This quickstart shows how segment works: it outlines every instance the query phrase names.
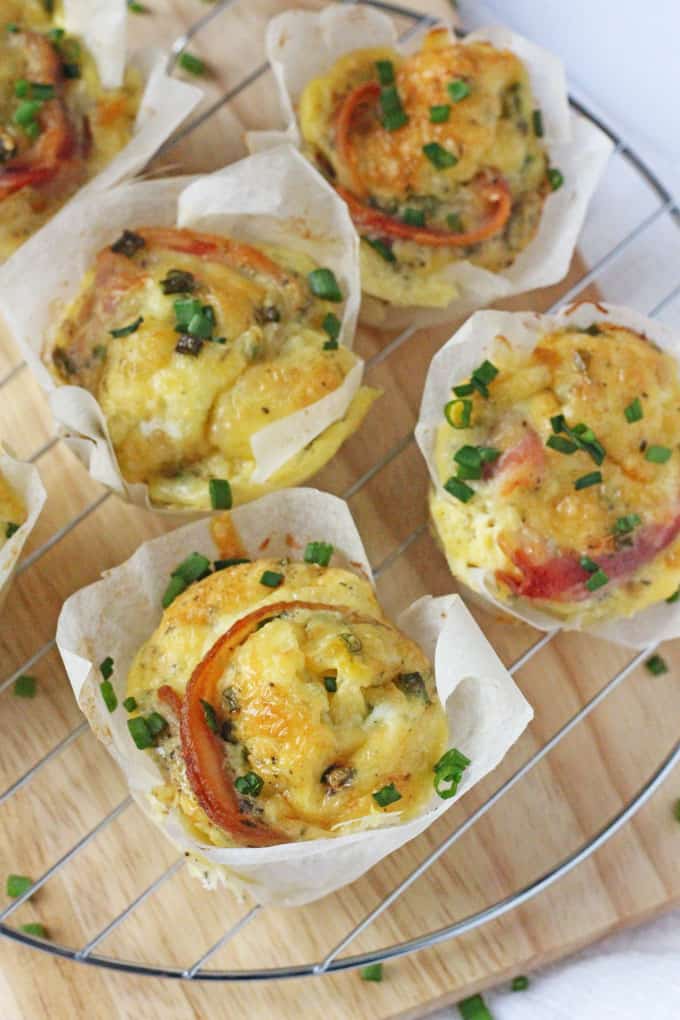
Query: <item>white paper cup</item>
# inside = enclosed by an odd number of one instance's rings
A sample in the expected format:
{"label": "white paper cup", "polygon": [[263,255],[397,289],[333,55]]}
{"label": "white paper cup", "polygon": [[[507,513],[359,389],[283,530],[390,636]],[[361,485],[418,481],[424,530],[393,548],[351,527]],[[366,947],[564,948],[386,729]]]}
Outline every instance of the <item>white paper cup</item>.
{"label": "white paper cup", "polygon": [[0,445],[0,472],[23,503],[27,516],[17,531],[0,547],[0,611],[7,596],[13,574],[24,546],[41,512],[46,500],[46,493],[38,471],[34,465],[14,459],[7,450]]}

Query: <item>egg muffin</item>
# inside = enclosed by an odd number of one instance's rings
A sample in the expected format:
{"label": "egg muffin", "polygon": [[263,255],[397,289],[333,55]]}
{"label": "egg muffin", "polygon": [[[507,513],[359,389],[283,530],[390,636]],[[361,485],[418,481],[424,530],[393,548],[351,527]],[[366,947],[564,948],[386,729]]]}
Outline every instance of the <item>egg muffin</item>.
{"label": "egg muffin", "polygon": [[448,726],[434,683],[433,667],[419,647],[385,619],[369,581],[343,568],[329,566],[332,546],[312,542],[305,551],[306,562],[235,557],[212,564],[196,552],[174,570],[163,601],[166,607],[159,626],[137,652],[127,678],[128,727],[135,744],[152,756],[164,779],[152,794],[161,810],[175,809],[191,836],[211,846],[261,846],[342,835],[418,814],[433,795],[433,771],[445,748]]}
{"label": "egg muffin", "polygon": [[81,40],[67,33],[50,11],[54,6],[32,0],[0,0],[0,262],[10,256],[26,239],[41,227],[79,188],[106,166],[131,138],[141,95],[142,81],[138,72],[129,70],[120,89],[103,89],[95,62]]}
{"label": "egg muffin", "polygon": [[47,362],[57,382],[86,388],[101,405],[122,476],[129,483],[146,483],[153,505],[182,508],[229,508],[271,490],[300,481],[320,469],[361,422],[378,392],[360,387],[343,415],[263,482],[253,477],[257,462],[251,443],[258,431],[320,401],[338,389],[359,361],[339,340],[343,296],[333,272],[298,253],[254,247],[219,236],[182,229],[151,227],[125,231],[113,245],[99,252],[76,297],[57,326]]}
{"label": "egg muffin", "polygon": [[476,591],[488,591],[510,607],[539,609],[558,620],[588,624],[629,616],[662,601],[675,601],[680,583],[680,379],[676,360],[639,333],[604,320],[579,328],[571,323],[541,336],[532,351],[516,349],[500,336],[490,357],[454,387],[435,438],[434,460],[441,487],[431,493],[430,507],[434,525],[453,573]]}
{"label": "egg muffin", "polygon": [[510,266],[535,236],[547,194],[562,185],[561,173],[548,165],[542,116],[533,95],[527,69],[515,54],[481,41],[459,44],[446,29],[434,29],[426,36],[420,51],[407,57],[389,48],[359,49],[342,56],[327,73],[309,82],[299,100],[298,119],[305,152],[346,202],[361,239],[362,286],[366,293],[394,305],[445,307],[458,295],[458,284],[441,271],[463,261],[497,274]]}
{"label": "egg muffin", "polygon": [[7,541],[16,533],[27,518],[27,512],[22,500],[14,490],[4,475],[0,471],[0,550]]}

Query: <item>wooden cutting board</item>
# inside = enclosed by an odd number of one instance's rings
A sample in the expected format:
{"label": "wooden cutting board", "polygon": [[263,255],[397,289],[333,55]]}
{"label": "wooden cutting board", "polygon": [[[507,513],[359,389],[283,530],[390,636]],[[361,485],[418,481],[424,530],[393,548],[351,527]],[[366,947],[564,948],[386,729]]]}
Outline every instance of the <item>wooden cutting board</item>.
{"label": "wooden cutting board", "polygon": [[[591,859],[539,897],[497,921],[454,941],[386,965],[382,984],[364,984],[355,971],[332,977],[259,984],[193,984],[138,977],[78,965],[3,941],[0,945],[3,979],[0,985],[0,1015],[7,1020],[86,1018],[90,1020],[203,1020],[320,1017],[336,1020],[412,1017],[542,965],[614,930],[642,921],[680,901],[680,829],[670,809],[680,792],[677,773],[624,831]],[[534,879],[590,837],[631,798],[678,737],[680,648],[664,649],[672,672],[657,678],[640,669],[351,947],[358,952],[415,937],[488,906]],[[366,380],[386,390],[368,423],[315,482],[340,495],[384,457],[386,462],[349,500],[373,565],[385,564],[377,588],[390,613],[426,591],[441,595],[454,587],[442,557],[424,528],[398,558],[391,555],[425,523],[426,472],[409,434],[414,425],[427,365],[451,330],[423,330],[391,350],[388,338],[363,329],[357,347],[366,358],[390,354],[370,364]],[[630,659],[629,653],[600,641],[568,634],[557,638],[518,673],[518,682],[536,710],[535,722],[496,773],[477,788],[441,822],[347,889],[301,911],[266,910],[209,961],[216,968],[266,967],[318,960],[432,848]],[[37,458],[50,498],[26,553],[37,557],[18,577],[0,620],[0,680],[9,677],[52,638],[60,605],[69,594],[130,555],[138,544],[175,524],[107,497],[59,443]],[[83,732],[0,807],[0,877],[14,871],[38,877],[120,802],[127,791],[113,763],[88,730]],[[14,924],[40,919],[58,943],[82,947],[177,858],[135,807],[129,807],[15,915]],[[227,892],[205,893],[181,870],[100,945],[101,953],[125,959],[187,967],[249,909]],[[82,722],[57,655],[52,648],[28,670],[39,678],[39,693],[32,702],[1,693],[0,789],[6,788]],[[215,97],[262,63],[265,19],[286,5],[278,0],[241,0],[193,46],[216,70],[208,88]],[[25,368],[0,390],[0,437],[28,458],[52,436],[46,403]],[[241,145],[238,133],[222,112],[159,161],[186,169],[213,169]],[[145,0],[154,13],[131,18],[136,39],[144,35],[161,46],[208,9],[198,0]],[[498,621],[480,611],[479,620],[506,663],[512,663],[537,637],[528,627]],[[272,80],[269,74],[237,97],[232,110],[249,125],[265,126],[275,114]],[[584,269],[577,258],[563,286],[524,297],[515,307],[547,308],[578,279]],[[20,359],[7,338],[0,341],[0,381]],[[411,2],[427,12],[451,13],[447,2]]]}

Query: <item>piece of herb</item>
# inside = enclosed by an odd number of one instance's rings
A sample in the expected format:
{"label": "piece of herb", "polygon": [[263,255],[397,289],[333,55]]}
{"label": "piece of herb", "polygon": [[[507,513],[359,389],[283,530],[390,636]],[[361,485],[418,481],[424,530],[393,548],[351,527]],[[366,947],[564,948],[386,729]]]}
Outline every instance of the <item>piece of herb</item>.
{"label": "piece of herb", "polygon": [[645,459],[650,462],[660,464],[666,463],[670,458],[672,454],[672,449],[663,446],[651,445],[645,449]]}
{"label": "piece of herb", "polygon": [[563,454],[570,455],[576,452],[578,448],[575,442],[554,434],[550,436],[546,442],[546,446],[554,450]]}
{"label": "piece of herb", "polygon": [[374,963],[361,968],[360,972],[360,976],[363,981],[376,982],[382,982],[383,978],[383,967],[382,963]]}
{"label": "piece of herb", "polygon": [[474,490],[463,481],[453,475],[448,479],[444,485],[444,489],[450,494],[463,503],[467,503],[474,495]]}
{"label": "piece of herb", "polygon": [[661,675],[667,672],[669,668],[665,660],[660,655],[656,654],[645,661],[645,667],[651,674],[656,676]]}
{"label": "piece of herb", "polygon": [[25,924],[21,925],[21,931],[29,935],[44,939],[47,939],[47,933],[44,925],[38,922],[30,922]]}
{"label": "piece of herb", "polygon": [[219,725],[215,709],[210,703],[202,699],[201,700],[201,704],[206,724],[211,731],[216,734],[219,733]]}
{"label": "piece of herb", "polygon": [[361,651],[363,646],[361,640],[355,635],[350,632],[344,632],[339,635],[341,640],[343,641],[350,653],[355,654]]}
{"label": "piece of herb", "polygon": [[434,787],[438,795],[443,799],[449,799],[455,795],[465,770],[471,761],[468,757],[456,748],[451,748],[443,754],[434,766]]}
{"label": "piece of herb", "polygon": [[382,88],[380,94],[380,103],[382,114],[382,123],[384,128],[388,131],[395,131],[407,124],[409,119],[403,107],[399,93],[395,85],[389,85]]}
{"label": "piece of herb", "polygon": [[127,712],[132,712],[136,710],[138,706],[137,700],[132,696],[127,696],[123,702],[123,706]]}
{"label": "piece of herb", "polygon": [[232,508],[232,493],[231,486],[228,480],[213,478],[209,482],[209,491],[211,506],[213,509],[228,510]]}
{"label": "piece of herb", "polygon": [[596,336],[601,335],[603,331],[597,323],[593,323],[582,330],[582,332],[591,336]]}
{"label": "piece of herb", "polygon": [[394,70],[394,66],[392,62],[388,60],[380,60],[375,62],[375,66],[377,71],[379,81],[382,86],[387,86],[393,84],[395,80]]}
{"label": "piece of herb", "polygon": [[136,0],[127,0],[127,5],[128,9],[133,13],[138,14],[149,14],[150,10],[147,6],[141,3]]}
{"label": "piece of herb", "polygon": [[431,123],[443,123],[448,121],[451,113],[451,106],[448,104],[438,104],[430,107],[429,112],[429,118]]}
{"label": "piece of herb", "polygon": [[525,991],[529,986],[530,982],[528,977],[524,975],[518,975],[512,980],[511,987],[511,991],[516,992]]}
{"label": "piece of herb", "polygon": [[112,657],[108,656],[100,663],[99,669],[102,676],[106,681],[113,675],[114,669],[114,661]]}
{"label": "piece of herb", "polygon": [[197,552],[193,552],[173,570],[171,576],[180,578],[188,585],[202,579],[211,573],[210,560],[205,556]]}
{"label": "piece of herb", "polygon": [[459,213],[455,212],[447,215],[446,219],[447,225],[452,232],[457,233],[463,233],[463,226],[461,217]]}
{"label": "piece of herb", "polygon": [[453,428],[458,429],[468,428],[470,424],[472,408],[472,401],[467,399],[455,399],[447,403],[444,408],[444,414],[447,421]]}
{"label": "piece of herb", "polygon": [[556,434],[563,433],[581,450],[587,453],[599,467],[605,459],[606,451],[595,435],[592,429],[584,423],[580,423],[572,427],[568,426],[564,415],[558,414],[550,418],[552,430]]}
{"label": "piece of herb", "polygon": [[325,676],[323,679],[324,685],[327,692],[332,693],[337,692],[337,678],[334,676]]}
{"label": "piece of herb", "polygon": [[633,513],[619,518],[615,522],[613,530],[614,534],[619,536],[628,534],[634,530],[641,522],[641,517],[637,514]]}
{"label": "piece of herb", "polygon": [[544,136],[544,129],[542,113],[541,109],[534,109],[532,113],[532,125],[535,136],[540,138]]}
{"label": "piece of herb", "polygon": [[242,564],[250,563],[251,559],[240,557],[236,557],[232,558],[227,558],[214,561],[214,570],[217,572],[230,567]]}
{"label": "piece of herb", "polygon": [[186,582],[181,577],[175,576],[171,576],[170,580],[165,590],[162,600],[162,604],[163,608],[168,608],[172,603],[188,586]]}
{"label": "piece of herb", "polygon": [[436,142],[431,142],[425,144],[422,148],[423,153],[433,166],[438,170],[442,170],[450,168],[456,165],[459,158]]}
{"label": "piece of herb", "polygon": [[14,696],[29,699],[35,698],[37,688],[37,681],[34,676],[22,674],[15,681],[13,687],[13,692]]}
{"label": "piece of herb", "polygon": [[395,783],[391,783],[372,793],[373,798],[380,807],[386,807],[400,800],[403,797],[394,784]]}
{"label": "piece of herb", "polygon": [[157,737],[161,733],[169,727],[167,721],[159,712],[152,711],[146,718],[146,722],[150,733],[153,738]]}
{"label": "piece of herb", "polygon": [[564,178],[563,175],[559,169],[550,167],[547,172],[547,178],[553,192],[559,190],[562,186],[564,182]]}
{"label": "piece of herb", "polygon": [[586,589],[592,592],[607,584],[609,579],[605,572],[600,568],[595,571],[585,583]]}
{"label": "piece of herb", "polygon": [[113,713],[117,707],[118,703],[117,696],[111,681],[107,679],[102,681],[99,686],[102,698],[110,714]]}
{"label": "piece of herb", "polygon": [[313,541],[307,544],[304,554],[304,562],[311,563],[324,567],[328,566],[334,551],[333,545],[322,541]]}
{"label": "piece of herb", "polygon": [[160,283],[160,287],[165,295],[171,295],[181,293],[192,293],[196,288],[196,281],[194,275],[190,272],[178,269],[171,269]]}
{"label": "piece of herb", "polygon": [[127,720],[127,725],[130,735],[138,749],[143,750],[150,748],[154,745],[154,739],[146,719],[142,716],[137,716]]}
{"label": "piece of herb", "polygon": [[447,91],[453,102],[458,103],[470,95],[471,89],[469,83],[462,79],[455,79],[447,84]]}
{"label": "piece of herb", "polygon": [[603,479],[601,471],[594,471],[578,478],[574,483],[574,488],[577,490],[581,490],[601,483]]}
{"label": "piece of herb", "polygon": [[260,578],[260,584],[272,588],[277,588],[283,583],[284,575],[278,572],[266,570]]}
{"label": "piece of herb", "polygon": [[258,797],[264,785],[264,781],[256,772],[248,771],[245,775],[237,777],[234,782],[235,788],[240,794],[253,797]]}
{"label": "piece of herb", "polygon": [[427,690],[424,679],[421,673],[416,672],[410,673],[399,673],[394,682],[395,686],[404,694],[408,697],[416,697],[429,705],[430,699]]}
{"label": "piece of herb", "polygon": [[201,58],[189,52],[185,51],[179,57],[179,64],[182,69],[196,76],[201,76],[205,74],[206,70],[206,64]]}
{"label": "piece of herb", "polygon": [[128,325],[120,328],[108,331],[113,338],[122,338],[131,335],[137,331],[139,327],[144,321],[143,316],[139,316],[137,319]]}
{"label": "piece of herb", "polygon": [[316,297],[333,302],[341,302],[343,299],[339,285],[333,271],[327,268],[318,268],[308,274],[308,283],[311,291]]}
{"label": "piece of herb", "polygon": [[674,593],[665,600],[667,604],[674,604],[680,600],[680,586]]}
{"label": "piece of herb", "polygon": [[123,255],[129,258],[133,257],[137,252],[146,246],[145,240],[139,235],[126,229],[118,239],[110,248],[114,253]]}
{"label": "piece of herb", "polygon": [[404,210],[401,216],[403,222],[409,225],[417,227],[421,227],[425,226],[425,214],[424,210],[407,207]]}
{"label": "piece of herb", "polygon": [[17,898],[23,895],[30,889],[33,884],[33,880],[27,876],[15,874],[11,874],[7,876],[6,885],[6,894],[12,898]]}
{"label": "piece of herb", "polygon": [[[323,329],[329,337],[329,342],[324,344],[324,349],[337,349],[338,345],[338,340],[341,330],[341,320],[333,313],[329,312],[325,317],[322,324]],[[333,347],[330,346],[332,342]]]}
{"label": "piece of herb", "polygon": [[6,539],[9,539],[20,529],[21,525],[12,522],[8,522],[5,527],[5,535]]}
{"label": "piece of herb", "polygon": [[624,409],[624,415],[628,423],[633,423],[642,419],[644,415],[642,405],[639,397],[635,397],[633,401]]}
{"label": "piece of herb", "polygon": [[361,237],[371,247],[387,262],[391,263],[396,262],[396,257],[393,252],[390,243],[382,239],[377,238]]}
{"label": "piece of herb", "polygon": [[458,1003],[458,1009],[463,1020],[494,1020],[482,996],[480,995],[475,995]]}

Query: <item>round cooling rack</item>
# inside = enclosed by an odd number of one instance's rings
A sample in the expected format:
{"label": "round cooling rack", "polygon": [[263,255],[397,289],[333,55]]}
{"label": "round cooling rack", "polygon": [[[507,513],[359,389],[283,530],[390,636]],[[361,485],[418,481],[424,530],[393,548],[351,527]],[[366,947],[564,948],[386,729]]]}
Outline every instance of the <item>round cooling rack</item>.
{"label": "round cooling rack", "polygon": [[[531,753],[512,773],[503,772],[503,783],[483,800],[436,845],[423,836],[408,848],[423,858],[395,883],[391,878],[394,871],[385,860],[373,870],[384,872],[377,904],[359,913],[359,920],[316,959],[283,966],[210,969],[207,962],[231,940],[236,940],[250,923],[270,909],[256,906],[235,920],[195,958],[180,965],[118,958],[99,949],[131,917],[151,908],[152,899],[185,869],[184,858],[172,860],[167,846],[161,860],[168,858],[167,868],[103,922],[100,916],[85,944],[72,946],[27,935],[15,922],[15,914],[39,890],[49,886],[68,866],[82,866],[93,843],[115,838],[110,833],[135,810],[129,794],[98,815],[90,828],[80,829],[26,891],[0,910],[0,932],[9,939],[66,959],[123,972],[191,981],[265,981],[338,972],[404,956],[455,938],[519,908],[588,859],[635,815],[680,761],[680,742],[674,746],[643,786],[620,796],[624,806],[579,846],[553,866],[494,903],[457,919],[453,902],[446,923],[428,932],[348,956],[346,950],[412,887],[431,881],[431,867],[553,752],[561,753],[563,741],[587,720],[656,649],[651,645],[623,664],[592,694],[589,689],[580,706],[555,728],[541,722],[533,744],[519,743]],[[660,225],[680,240],[680,218],[672,197],[645,163],[618,134],[581,103],[572,98],[572,106],[608,134],[616,147],[608,173],[617,165],[644,197],[645,216],[616,235],[608,218],[599,213],[602,239],[590,269],[568,279],[549,311],[578,297],[591,284],[605,289],[624,259]],[[255,63],[194,116],[162,149],[164,157],[206,127],[226,104],[246,104],[250,93],[265,86],[273,92],[268,64]],[[0,810],[11,812],[17,797],[29,804],[31,787],[62,766],[64,756],[83,740],[96,741],[85,722],[80,722],[0,793]],[[55,555],[60,544],[112,499],[109,493],[94,489],[96,496],[25,557],[16,573],[20,580],[47,554]],[[350,501],[412,451],[413,432],[409,431],[390,446],[375,463],[367,464],[351,485],[338,486],[338,493]],[[172,69],[189,43],[201,45],[211,24],[217,37],[221,17],[239,16],[247,0],[226,0],[212,8],[172,45],[170,64]],[[394,547],[381,549],[373,567],[376,580],[384,579],[427,538],[427,523],[421,519]],[[394,17],[404,36],[418,33],[436,22],[432,17],[387,2],[364,1]],[[512,674],[540,661],[541,653],[560,639],[557,632],[541,635],[534,632],[531,644],[507,666]],[[415,332],[414,327],[389,338],[367,358],[367,372],[374,372],[395,357]],[[36,668],[56,650],[52,637],[0,682],[0,695],[6,697],[17,677]],[[675,282],[642,310],[653,317],[667,311],[680,296],[680,283]],[[194,883],[184,902],[186,916],[201,908],[202,898],[211,896]],[[24,381],[25,366],[16,363],[0,379],[0,391]],[[59,437],[51,437],[26,459],[39,462],[59,445]],[[620,187],[606,178],[600,193]],[[111,868],[115,868],[115,840],[109,856]],[[592,639],[592,655],[597,657],[599,645]],[[99,804],[93,802],[92,815],[97,815]],[[31,817],[35,834],[39,821]],[[73,821],[64,815],[64,827]],[[58,683],[68,686],[62,674]]]}

